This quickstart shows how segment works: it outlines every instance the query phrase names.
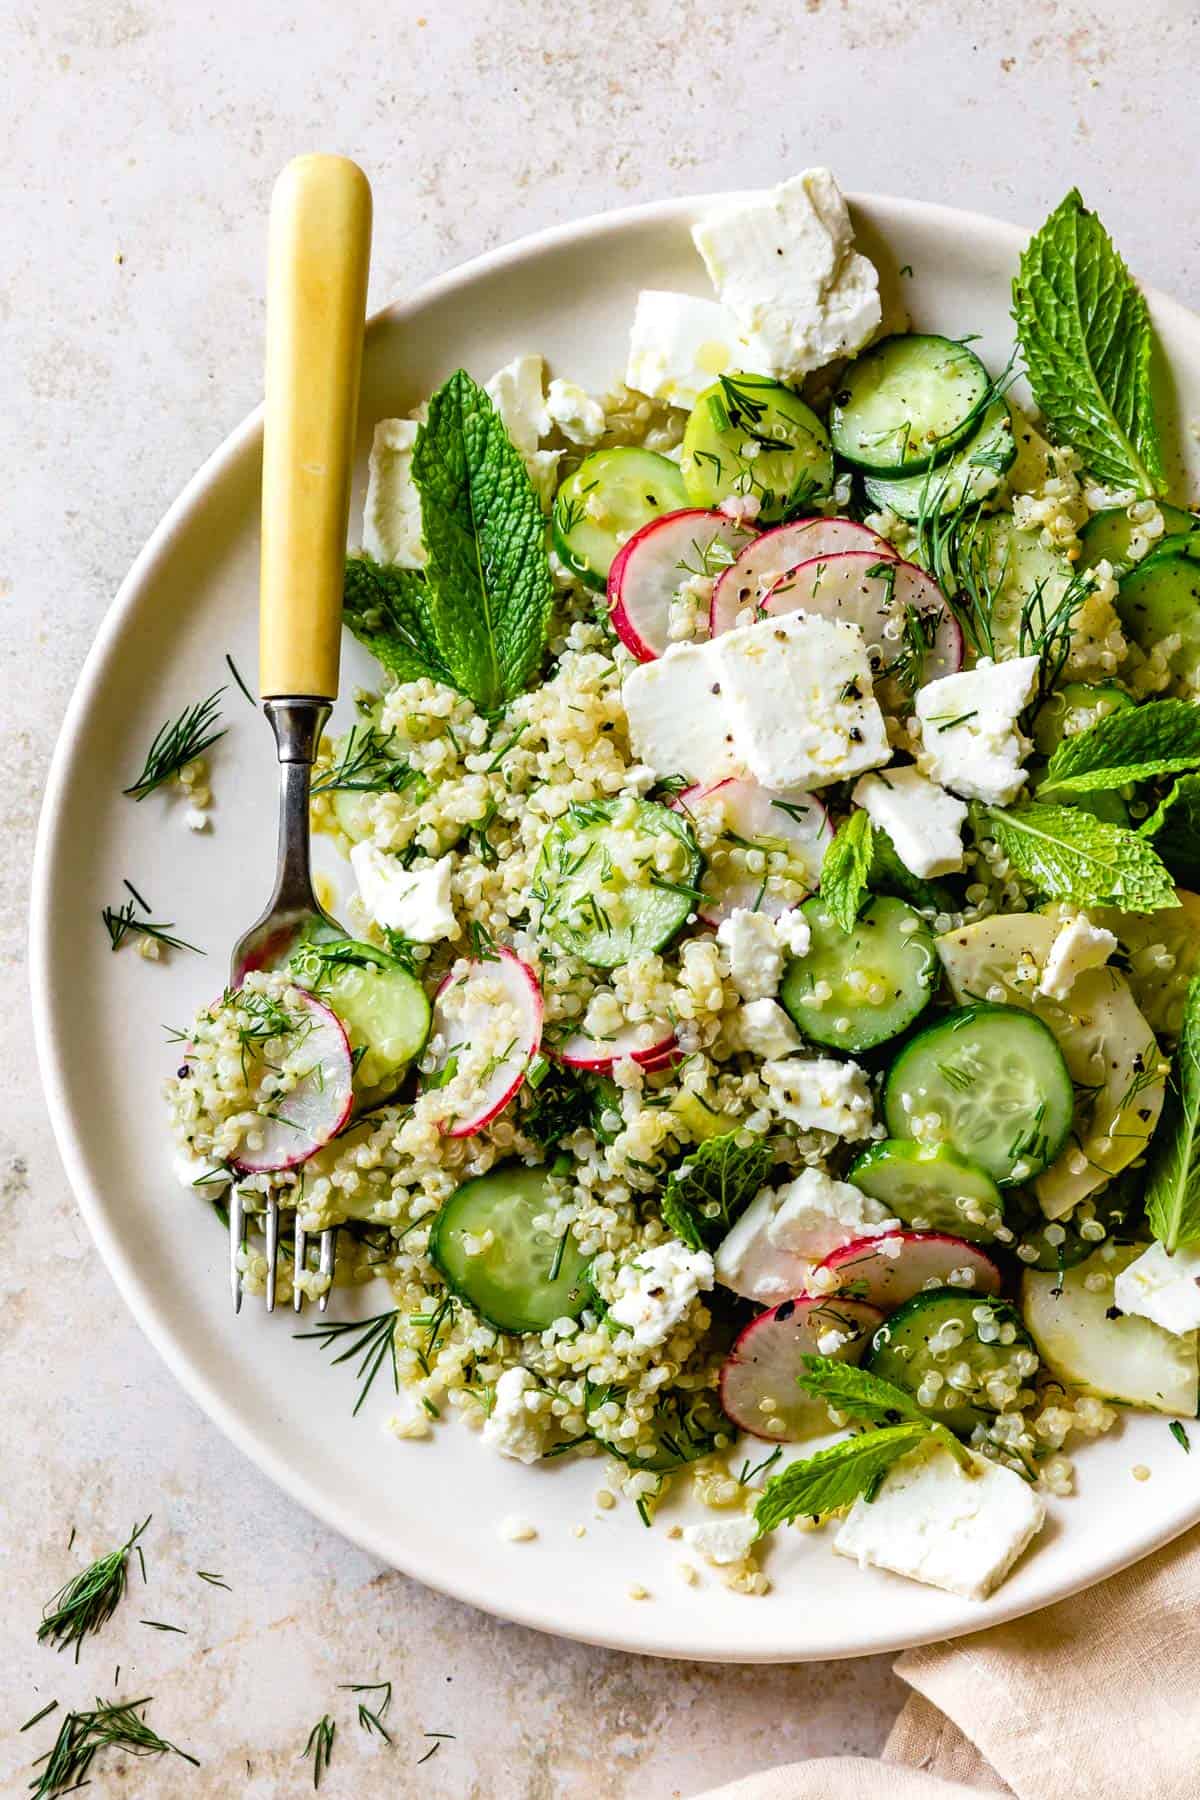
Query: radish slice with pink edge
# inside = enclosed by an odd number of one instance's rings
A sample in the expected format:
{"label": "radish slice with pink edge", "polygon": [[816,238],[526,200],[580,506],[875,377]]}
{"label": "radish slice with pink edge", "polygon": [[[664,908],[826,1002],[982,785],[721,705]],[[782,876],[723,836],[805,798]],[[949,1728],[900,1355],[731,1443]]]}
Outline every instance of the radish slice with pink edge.
{"label": "radish slice with pink edge", "polygon": [[751,535],[746,528],[719,511],[687,509],[652,519],[630,538],[613,560],[608,577],[607,593],[613,627],[621,641],[642,662],[656,659],[669,647],[670,607],[682,584],[691,576],[713,575],[726,568]]}
{"label": "radish slice with pink edge", "polygon": [[552,1057],[566,1066],[584,1071],[609,1073],[617,1061],[628,1058],[648,1070],[667,1066],[677,1055],[677,1042],[673,1030],[661,1021],[625,1024],[612,1034],[598,1039],[583,1031],[572,1034],[549,1050]]}
{"label": "radish slice with pink edge", "polygon": [[739,907],[758,911],[776,919],[817,887],[825,853],[835,834],[827,810],[817,797],[808,793],[779,794],[745,778],[730,778],[709,786],[697,785],[680,792],[673,805],[692,816],[712,810],[722,815],[722,835],[742,840],[741,845],[781,847],[789,858],[789,877],[803,886],[803,893],[787,899],[763,886],[763,876],[726,864],[706,869],[700,884],[706,900],[698,907],[699,917],[709,925],[717,925]]}
{"label": "radish slice with pink edge", "polygon": [[261,1144],[254,1148],[243,1148],[232,1161],[233,1168],[242,1175],[289,1169],[298,1166],[329,1142],[348,1120],[353,1104],[353,1060],[346,1032],[333,1011],[304,990],[296,989],[286,1002],[286,1010],[296,1009],[304,1015],[303,1024],[281,1038],[287,1056],[301,1072],[289,1092],[273,1101],[271,1117],[263,1116],[253,1129]]}
{"label": "radish slice with pink edge", "polygon": [[861,1299],[889,1312],[925,1289],[947,1286],[982,1295],[998,1294],[1002,1286],[1001,1271],[995,1262],[977,1245],[948,1234],[899,1231],[854,1240],[830,1253],[815,1269],[809,1286],[823,1296],[840,1295]]}
{"label": "radish slice with pink edge", "polygon": [[817,517],[796,521],[767,530],[745,547],[735,561],[717,580],[710,605],[709,626],[712,637],[734,627],[739,613],[750,607],[756,607],[779,578],[797,565],[815,557],[853,551],[868,552],[876,560],[896,558],[897,553],[889,543],[865,525],[850,519]]}
{"label": "radish slice with pink edge", "polygon": [[766,1441],[793,1442],[831,1428],[826,1404],[798,1387],[797,1380],[805,1371],[804,1357],[824,1354],[853,1364],[859,1363],[884,1315],[878,1307],[856,1299],[799,1295],[758,1316],[740,1333],[722,1368],[719,1383],[720,1401],[728,1417],[743,1430]]}
{"label": "radish slice with pink edge", "polygon": [[463,1109],[442,1122],[441,1130],[456,1139],[478,1133],[509,1104],[525,1080],[528,1064],[540,1046],[544,1011],[541,992],[535,972],[509,949],[498,947],[491,958],[457,962],[442,980],[433,1000],[431,1041],[441,1040],[434,1075],[444,1072],[453,1056],[457,1061],[451,1080],[470,1073],[475,1077]]}
{"label": "radish slice with pink edge", "polygon": [[[878,701],[888,711],[908,703],[917,686],[959,670],[963,661],[963,632],[934,580],[916,565],[895,559],[882,559],[872,551],[852,551],[813,558],[792,568],[775,583],[761,604],[767,617],[800,611],[854,624],[863,630]],[[915,617],[921,636],[915,642],[908,628]]]}

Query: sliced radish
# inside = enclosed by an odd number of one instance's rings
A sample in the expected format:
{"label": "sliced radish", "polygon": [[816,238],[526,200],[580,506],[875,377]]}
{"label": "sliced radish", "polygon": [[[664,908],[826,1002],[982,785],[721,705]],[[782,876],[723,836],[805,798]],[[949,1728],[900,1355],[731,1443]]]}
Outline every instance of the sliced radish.
{"label": "sliced radish", "polygon": [[716,582],[710,607],[710,635],[714,636],[735,626],[738,614],[749,607],[756,607],[779,578],[792,568],[812,558],[853,551],[869,553],[875,561],[895,558],[897,553],[888,542],[866,526],[850,519],[816,517],[781,525],[765,532],[748,545]]}
{"label": "sliced radish", "polygon": [[629,1058],[648,1070],[663,1067],[673,1060],[677,1052],[676,1038],[670,1027],[660,1021],[647,1023],[625,1024],[609,1037],[596,1038],[583,1031],[574,1034],[554,1047],[551,1053],[555,1059],[569,1067],[599,1073],[608,1073],[619,1059]]}
{"label": "sliced radish", "polygon": [[613,626],[619,638],[640,661],[650,661],[662,654],[669,645],[670,606],[680,587],[690,574],[703,574],[709,569],[713,544],[720,544],[734,557],[750,536],[746,528],[719,511],[688,509],[654,518],[630,538],[613,560],[608,577],[607,594]]}
{"label": "sliced radish", "polygon": [[[747,779],[731,778],[709,786],[696,785],[680,793],[675,803],[676,809],[690,813],[719,807],[723,820],[723,833],[756,845],[774,839],[786,850],[797,880],[803,880],[807,893],[816,888],[826,850],[834,834],[827,810],[816,796],[806,793],[779,794]],[[717,925],[737,908],[749,908],[775,919],[797,902],[763,890],[762,876],[726,866],[708,869],[703,878],[704,903],[698,909],[700,918],[711,925]]]}
{"label": "sliced radish", "polygon": [[821,1295],[849,1295],[890,1311],[923,1290],[943,1286],[960,1287],[965,1293],[998,1294],[1002,1284],[1000,1268],[978,1245],[944,1233],[899,1231],[876,1236],[859,1238],[831,1252],[814,1271],[810,1286]]}
{"label": "sliced radish", "polygon": [[[433,1000],[431,1041],[440,1040],[439,1060],[433,1074],[444,1072],[452,1056],[456,1059],[453,1079],[472,1073],[475,1079],[463,1110],[442,1123],[442,1131],[455,1138],[473,1135],[490,1123],[510,1102],[523,1083],[527,1068],[541,1041],[544,1008],[539,984],[533,970],[507,949],[498,947],[490,958],[457,962],[443,979]],[[497,1029],[503,1008],[503,1024]]]}
{"label": "sliced radish", "polygon": [[853,1363],[859,1362],[884,1315],[878,1307],[855,1299],[799,1295],[758,1316],[740,1333],[721,1370],[719,1395],[724,1412],[743,1430],[768,1441],[793,1442],[830,1427],[826,1405],[796,1385],[804,1370],[803,1357],[822,1354]]}
{"label": "sliced radish", "polygon": [[[855,624],[862,629],[875,679],[875,694],[885,708],[893,709],[910,697],[916,686],[959,670],[963,660],[963,633],[933,578],[914,564],[881,558],[873,551],[851,551],[811,559],[792,568],[777,581],[761,603],[765,614],[773,616],[801,611]],[[918,664],[906,677],[896,665],[912,658],[911,642],[905,628],[915,615],[926,648],[920,652]],[[893,676],[884,674],[889,666],[898,670]]]}
{"label": "sliced radish", "polygon": [[232,1165],[238,1173],[249,1174],[288,1169],[303,1163],[336,1135],[351,1114],[353,1062],[349,1043],[341,1022],[331,1010],[304,990],[297,989],[287,1004],[305,1013],[305,1030],[294,1032],[288,1040],[288,1051],[305,1069],[289,1092],[273,1103],[271,1117],[264,1117],[255,1129],[262,1142],[257,1148],[240,1150]]}

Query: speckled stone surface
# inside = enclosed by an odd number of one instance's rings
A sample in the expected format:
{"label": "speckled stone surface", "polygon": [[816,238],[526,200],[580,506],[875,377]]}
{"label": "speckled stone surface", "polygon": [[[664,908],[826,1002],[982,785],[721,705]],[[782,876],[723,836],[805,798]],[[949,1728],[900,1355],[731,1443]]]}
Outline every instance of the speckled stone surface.
{"label": "speckled stone surface", "polygon": [[[547,223],[665,193],[757,184],[817,160],[831,163],[845,186],[903,193],[1035,222],[1073,181],[1100,208],[1135,270],[1186,300],[1200,289],[1194,81],[1200,26],[1183,0],[1112,0],[1102,7],[1029,0],[989,9],[948,0],[648,0],[338,1],[165,1],[7,0],[0,8],[0,356],[2,360],[0,554],[7,857],[0,897],[0,1295],[0,1376],[9,1445],[0,1508],[0,1789],[17,1794],[56,1722],[16,1731],[45,1701],[153,1694],[156,1726],[202,1764],[96,1763],[94,1794],[279,1797],[312,1790],[300,1753],[311,1723],[328,1709],[340,1723],[323,1795],[668,1800],[784,1759],[879,1747],[903,1695],[885,1660],[760,1670],[655,1663],[553,1641],[491,1620],[375,1565],[278,1496],[186,1400],[142,1339],[93,1252],[60,1170],[37,1088],[24,991],[25,888],[43,770],[78,667],[119,579],[175,492],[259,396],[263,220],[273,174],[298,149],[338,148],[360,159],[376,186],[375,303],[483,249]],[[121,1612],[75,1664],[34,1643],[40,1604],[83,1558],[112,1547],[149,1510],[146,1589],[137,1574]],[[337,1683],[392,1679],[391,1748],[364,1735]],[[183,1626],[186,1636],[153,1631],[143,1617]]]}

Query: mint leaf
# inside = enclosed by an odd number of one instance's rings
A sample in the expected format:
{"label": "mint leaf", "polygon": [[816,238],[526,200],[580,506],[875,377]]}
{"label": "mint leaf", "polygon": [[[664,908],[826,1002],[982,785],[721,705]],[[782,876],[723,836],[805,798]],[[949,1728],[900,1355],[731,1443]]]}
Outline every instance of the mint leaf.
{"label": "mint leaf", "polygon": [[913,1421],[843,1440],[803,1460],[792,1463],[767,1481],[754,1510],[759,1537],[798,1517],[821,1517],[849,1506],[859,1495],[871,1492],[899,1458],[917,1446],[926,1434],[926,1427]]}
{"label": "mint leaf", "polygon": [[774,1158],[768,1145],[760,1139],[744,1145],[738,1142],[738,1133],[729,1132],[709,1139],[698,1146],[670,1175],[661,1200],[662,1217],[670,1230],[693,1250],[713,1247],[726,1233],[764,1185]]}
{"label": "mint leaf", "polygon": [[840,827],[824,858],[820,879],[820,896],[831,915],[844,931],[852,932],[868,887],[873,857],[874,838],[871,822],[866,812],[860,810],[853,813]]}
{"label": "mint leaf", "polygon": [[1164,1112],[1152,1144],[1146,1192],[1146,1213],[1152,1231],[1170,1253],[1200,1239],[1200,1019],[1200,977],[1193,977],[1188,987],[1184,1013]]}
{"label": "mint leaf", "polygon": [[1186,774],[1171,787],[1152,814],[1141,825],[1139,834],[1153,841],[1154,848],[1177,881],[1190,886],[1200,882],[1200,774]]}
{"label": "mint leaf", "polygon": [[547,553],[545,520],[525,466],[487,394],[461,369],[434,394],[414,448],[411,473],[421,495],[423,539],[427,552],[428,609],[439,651],[454,680],[483,713],[494,713],[524,689],[541,665],[553,592]]}
{"label": "mint leaf", "polygon": [[969,1453],[948,1428],[930,1418],[911,1394],[892,1383],[859,1367],[828,1357],[807,1355],[803,1358],[805,1373],[797,1378],[798,1385],[856,1422],[878,1426],[889,1426],[905,1422],[918,1425],[937,1436],[964,1469],[970,1467]]}
{"label": "mint leaf", "polygon": [[1152,331],[1146,302],[1096,215],[1085,208],[1078,190],[1073,189],[1026,246],[1013,287],[1013,315],[1036,402],[1059,438],[1078,450],[1086,466],[1100,479],[1147,494],[1164,492],[1163,464],[1151,393]]}
{"label": "mint leaf", "polygon": [[987,832],[1022,877],[1034,885],[1044,896],[1082,906],[1112,904],[1132,912],[1149,912],[1177,904],[1174,885],[1165,866],[1146,839],[1137,832],[1101,821],[1082,810],[1033,802],[1003,811],[989,807],[981,808]]}
{"label": "mint leaf", "polygon": [[400,683],[428,677],[443,684],[456,685],[438,650],[428,606],[425,578],[418,572],[392,565],[381,565],[365,554],[346,558],[343,615],[346,626]]}
{"label": "mint leaf", "polygon": [[1111,713],[1084,731],[1063,740],[1053,754],[1038,789],[1039,797],[1073,795],[1121,787],[1130,784],[1200,767],[1200,706],[1181,699],[1168,699]]}

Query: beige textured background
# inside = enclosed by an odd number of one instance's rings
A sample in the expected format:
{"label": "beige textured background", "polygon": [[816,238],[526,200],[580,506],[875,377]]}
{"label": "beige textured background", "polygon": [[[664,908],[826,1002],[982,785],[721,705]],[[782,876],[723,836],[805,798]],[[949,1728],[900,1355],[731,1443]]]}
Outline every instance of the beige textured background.
{"label": "beige textured background", "polygon": [[[23,989],[26,877],[43,771],[77,669],[120,577],[172,496],[259,395],[262,224],[273,173],[296,150],[334,147],[360,158],[376,186],[375,304],[461,259],[533,228],[645,197],[765,182],[812,161],[829,161],[845,186],[912,194],[1034,223],[1077,181],[1139,272],[1186,300],[1200,292],[1195,90],[1200,31],[1190,0],[1111,0],[1103,6],[1020,0],[986,8],[967,0],[592,0],[242,0],[70,3],[0,2],[0,584],[6,867],[0,890],[0,1383],[8,1446],[0,1500],[0,1789],[18,1794],[54,1722],[18,1737],[15,1728],[51,1696],[67,1705],[113,1689],[155,1695],[155,1724],[203,1763],[97,1765],[94,1794],[279,1797],[312,1790],[298,1755],[311,1722],[335,1701],[341,1727],[323,1795],[422,1795],[434,1800],[664,1800],[783,1759],[879,1747],[902,1695],[884,1660],[760,1671],[654,1663],[555,1642],[490,1620],[380,1568],[287,1503],[216,1434],[161,1367],[120,1305],[76,1215],[42,1115]],[[39,1607],[81,1556],[109,1548],[147,1511],[149,1580],[75,1666],[34,1644]],[[392,1678],[392,1750],[361,1734],[337,1682]],[[186,1637],[149,1631],[140,1615],[186,1625]],[[231,1593],[199,1582],[196,1567],[221,1572]],[[417,1770],[437,1731],[454,1734]]]}

